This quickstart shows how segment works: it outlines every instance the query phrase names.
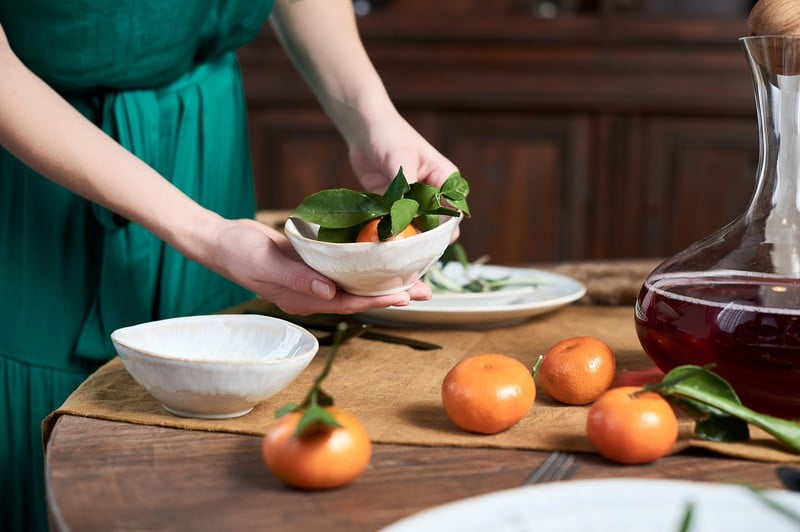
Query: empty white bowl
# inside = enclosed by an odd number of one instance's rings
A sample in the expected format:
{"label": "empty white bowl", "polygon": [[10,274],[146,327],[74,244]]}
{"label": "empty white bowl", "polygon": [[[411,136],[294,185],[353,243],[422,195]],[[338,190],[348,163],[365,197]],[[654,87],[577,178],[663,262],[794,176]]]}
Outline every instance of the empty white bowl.
{"label": "empty white bowl", "polygon": [[319,226],[291,218],[285,224],[286,235],[304,262],[318,272],[333,280],[340,288],[355,295],[374,296],[395,293],[410,288],[441,256],[450,242],[458,224],[458,217],[443,216],[440,225],[435,228],[401,240],[372,243],[333,243],[316,240]]}
{"label": "empty white bowl", "polygon": [[318,351],[318,340],[305,329],[281,319],[257,315],[207,315],[176,318],[150,322],[118,329],[110,335],[117,352],[130,374],[171,413],[179,416],[215,419],[237,417],[250,412],[255,405],[271,397],[290,383],[305,369]]}

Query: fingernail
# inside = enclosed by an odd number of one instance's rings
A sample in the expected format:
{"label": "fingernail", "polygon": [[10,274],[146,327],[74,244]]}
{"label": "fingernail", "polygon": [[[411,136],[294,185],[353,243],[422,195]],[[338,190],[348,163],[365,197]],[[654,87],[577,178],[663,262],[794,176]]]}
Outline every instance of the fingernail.
{"label": "fingernail", "polygon": [[393,304],[392,305],[392,306],[399,307],[403,307],[408,306],[410,302],[410,298],[405,298]]}
{"label": "fingernail", "polygon": [[330,284],[318,279],[314,279],[311,284],[311,289],[313,294],[318,297],[324,299],[332,299],[335,294],[335,290]]}

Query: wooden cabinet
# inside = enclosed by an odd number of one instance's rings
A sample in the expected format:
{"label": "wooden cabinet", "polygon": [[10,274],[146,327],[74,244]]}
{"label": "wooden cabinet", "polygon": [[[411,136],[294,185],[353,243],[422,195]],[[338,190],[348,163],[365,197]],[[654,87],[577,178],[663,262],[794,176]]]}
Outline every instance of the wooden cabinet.
{"label": "wooden cabinet", "polygon": [[[615,13],[607,8],[581,11],[547,20],[518,10],[537,2],[499,2],[481,10],[468,8],[474,2],[444,2],[426,11],[417,0],[391,2],[358,20],[364,43],[398,108],[432,143],[455,162],[472,186],[473,218],[462,225],[462,241],[472,256],[489,254],[493,262],[510,264],[537,261],[671,255],[742,214],[753,190],[758,158],[757,130],[750,72],[737,39],[746,32],[745,15],[720,17],[686,17]],[[240,51],[250,112],[251,137],[259,208],[293,208],[307,195],[326,187],[359,187],[351,172],[344,144],[278,46],[268,28],[260,38]]]}

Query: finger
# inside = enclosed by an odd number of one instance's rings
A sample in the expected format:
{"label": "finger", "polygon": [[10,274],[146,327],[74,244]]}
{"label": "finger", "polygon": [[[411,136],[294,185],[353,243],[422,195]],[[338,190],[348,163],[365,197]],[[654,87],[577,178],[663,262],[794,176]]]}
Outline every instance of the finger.
{"label": "finger", "polygon": [[432,295],[432,291],[429,285],[421,281],[418,281],[408,289],[409,297],[410,295],[411,300],[427,300],[431,299]]}
{"label": "finger", "polygon": [[[337,293],[337,288],[334,282],[306,265],[302,262],[293,260],[279,252],[272,254],[271,260],[272,264],[267,273],[266,282],[279,285],[299,294],[325,300],[331,300],[335,298]],[[276,247],[279,245],[273,242]]]}
{"label": "finger", "polygon": [[404,291],[389,295],[368,297],[353,295],[340,290],[333,300],[324,300],[301,294],[284,294],[280,297],[266,297],[274,303],[284,311],[291,314],[308,314],[319,313],[342,314],[353,314],[372,309],[396,306],[407,306],[411,299],[410,293]]}

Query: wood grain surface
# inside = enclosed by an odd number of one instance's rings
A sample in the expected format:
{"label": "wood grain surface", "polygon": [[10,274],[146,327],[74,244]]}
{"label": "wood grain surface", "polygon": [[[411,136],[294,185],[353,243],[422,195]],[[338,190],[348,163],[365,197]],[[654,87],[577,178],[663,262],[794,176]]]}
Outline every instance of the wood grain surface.
{"label": "wood grain surface", "polygon": [[[64,415],[57,423],[47,448],[46,468],[51,530],[376,530],[399,519],[443,503],[521,485],[535,467],[548,455],[544,452],[494,449],[376,445],[369,468],[356,482],[344,488],[322,492],[304,492],[286,488],[267,471],[261,460],[259,437],[182,430],[122,423]],[[700,451],[672,455],[645,466],[617,466],[594,454],[580,454],[581,465],[574,479],[622,477],[688,479],[717,482],[745,483],[759,488],[779,488],[775,464],[732,459]]]}

